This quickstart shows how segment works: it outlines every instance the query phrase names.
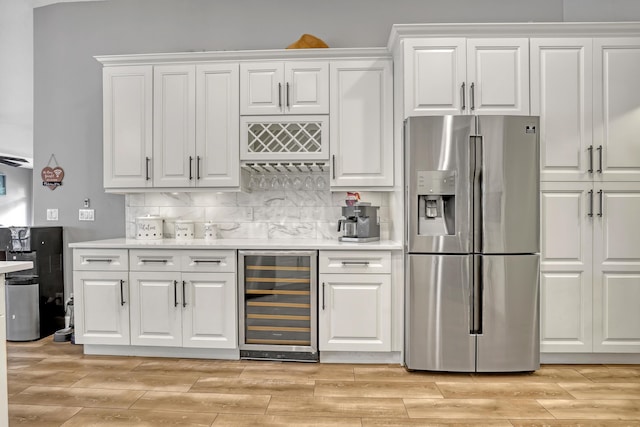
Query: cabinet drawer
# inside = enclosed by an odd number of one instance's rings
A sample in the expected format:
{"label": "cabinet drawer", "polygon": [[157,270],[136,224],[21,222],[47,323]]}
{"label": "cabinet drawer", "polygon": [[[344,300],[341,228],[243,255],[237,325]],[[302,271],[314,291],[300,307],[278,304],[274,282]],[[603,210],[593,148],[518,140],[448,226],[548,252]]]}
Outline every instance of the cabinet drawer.
{"label": "cabinet drawer", "polygon": [[127,271],[129,268],[128,249],[74,249],[73,254],[73,269],[80,271]]}
{"label": "cabinet drawer", "polygon": [[215,251],[207,250],[194,250],[190,251],[181,251],[181,259],[182,271],[189,272],[236,272],[236,252],[233,250],[219,250]]}
{"label": "cabinet drawer", "polygon": [[129,255],[130,271],[180,271],[181,267],[180,251],[166,250],[131,250]]}
{"label": "cabinet drawer", "polygon": [[361,274],[365,273],[374,273],[378,274],[391,272],[391,253],[387,251],[320,251],[319,260],[319,273],[357,273]]}

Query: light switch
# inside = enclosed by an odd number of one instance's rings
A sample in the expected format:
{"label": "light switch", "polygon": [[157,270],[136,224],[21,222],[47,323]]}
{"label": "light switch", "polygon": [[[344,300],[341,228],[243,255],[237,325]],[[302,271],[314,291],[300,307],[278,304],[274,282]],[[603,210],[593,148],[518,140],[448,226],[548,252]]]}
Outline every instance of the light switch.
{"label": "light switch", "polygon": [[47,221],[58,221],[58,209],[47,209]]}
{"label": "light switch", "polygon": [[82,221],[93,221],[95,220],[94,213],[94,209],[79,209],[79,220]]}

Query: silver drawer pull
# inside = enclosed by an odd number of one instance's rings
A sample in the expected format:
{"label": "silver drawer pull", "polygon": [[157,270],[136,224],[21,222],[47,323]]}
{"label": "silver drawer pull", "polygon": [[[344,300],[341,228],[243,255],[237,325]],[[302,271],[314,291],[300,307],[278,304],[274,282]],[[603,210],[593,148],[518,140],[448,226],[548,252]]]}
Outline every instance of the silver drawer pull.
{"label": "silver drawer pull", "polygon": [[342,265],[345,266],[355,265],[360,266],[366,266],[368,267],[370,263],[369,261],[342,261]]}
{"label": "silver drawer pull", "polygon": [[114,259],[112,258],[85,258],[84,261],[88,263],[95,262],[99,262],[110,263],[114,261]]}
{"label": "silver drawer pull", "polygon": [[167,259],[140,259],[140,263],[161,263],[166,264],[170,261]]}
{"label": "silver drawer pull", "polygon": [[196,264],[201,263],[208,263],[221,264],[222,262],[222,260],[200,260],[196,259],[192,262]]}

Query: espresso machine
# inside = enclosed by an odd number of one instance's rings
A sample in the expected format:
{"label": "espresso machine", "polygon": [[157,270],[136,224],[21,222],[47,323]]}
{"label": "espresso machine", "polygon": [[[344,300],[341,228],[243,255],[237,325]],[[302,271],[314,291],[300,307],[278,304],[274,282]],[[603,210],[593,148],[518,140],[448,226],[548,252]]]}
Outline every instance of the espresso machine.
{"label": "espresso machine", "polygon": [[380,229],[378,213],[379,206],[373,206],[367,202],[356,202],[352,205],[342,207],[342,215],[338,222],[338,232],[342,232],[338,241],[353,242],[365,242],[378,241],[380,238]]}

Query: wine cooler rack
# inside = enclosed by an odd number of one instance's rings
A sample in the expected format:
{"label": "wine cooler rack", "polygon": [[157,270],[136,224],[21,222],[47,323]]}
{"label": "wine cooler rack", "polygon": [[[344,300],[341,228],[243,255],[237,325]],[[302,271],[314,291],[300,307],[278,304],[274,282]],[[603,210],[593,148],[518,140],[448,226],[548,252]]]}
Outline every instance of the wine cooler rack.
{"label": "wine cooler rack", "polygon": [[317,251],[239,251],[240,290],[239,294],[240,320],[240,346],[241,358],[317,361]]}

